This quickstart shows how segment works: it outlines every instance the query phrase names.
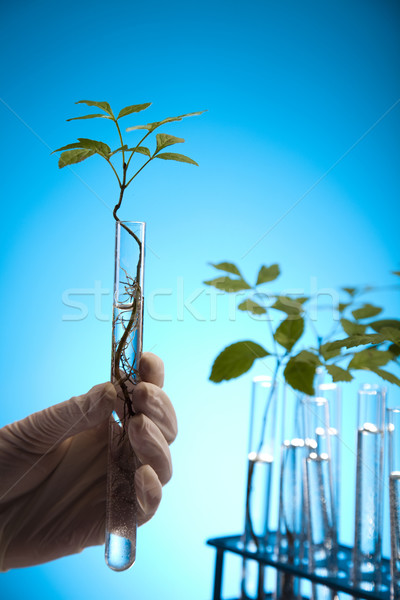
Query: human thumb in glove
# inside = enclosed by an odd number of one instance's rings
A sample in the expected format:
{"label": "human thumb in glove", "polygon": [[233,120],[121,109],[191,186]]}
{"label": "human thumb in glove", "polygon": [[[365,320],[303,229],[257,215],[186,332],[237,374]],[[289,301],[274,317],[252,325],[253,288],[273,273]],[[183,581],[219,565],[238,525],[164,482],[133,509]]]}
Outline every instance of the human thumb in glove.
{"label": "human thumb in glove", "polygon": [[[78,552],[88,546],[104,543],[108,430],[109,417],[119,401],[114,387],[110,382],[93,387],[88,393],[50,407],[0,429],[0,570],[34,565]],[[169,398],[162,389],[164,374],[162,360],[150,353],[144,353],[139,366],[141,383],[130,387],[133,409],[137,414],[130,419],[128,426],[129,439],[142,465],[136,472],[135,483],[138,502],[138,525],[143,524],[153,516],[161,500],[162,486],[171,478],[172,468],[169,444],[174,440],[177,430],[175,413]]]}

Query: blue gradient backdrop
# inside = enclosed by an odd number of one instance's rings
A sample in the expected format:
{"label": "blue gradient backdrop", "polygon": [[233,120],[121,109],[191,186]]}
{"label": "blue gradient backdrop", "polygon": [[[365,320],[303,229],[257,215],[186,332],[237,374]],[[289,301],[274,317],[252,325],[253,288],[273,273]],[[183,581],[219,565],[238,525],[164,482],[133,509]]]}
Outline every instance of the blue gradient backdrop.
{"label": "blue gradient backdrop", "polygon": [[[400,63],[399,9],[397,1],[366,0],[210,2],[96,2],[72,0],[68,3],[17,1],[1,7],[1,210],[1,362],[3,367],[1,425],[80,392],[109,377],[111,294],[104,295],[101,309],[107,320],[96,319],[93,295],[84,298],[89,314],[83,321],[66,321],[62,316],[78,314],[61,301],[65,289],[92,288],[97,280],[108,291],[112,285],[114,227],[110,210],[118,192],[112,176],[96,157],[70,170],[59,171],[50,151],[81,136],[107,139],[116,144],[109,124],[102,121],[66,123],[64,119],[85,112],[72,104],[80,99],[108,100],[117,110],[130,103],[155,102],[144,115],[125,119],[126,125],[207,108],[208,114],[169,126],[165,131],[188,139],[183,151],[200,162],[200,168],[160,161],[142,174],[126,200],[123,217],[148,222],[146,287],[149,300],[145,326],[145,348],[159,354],[166,363],[166,389],[176,406],[181,432],[172,449],[175,472],[156,517],[139,532],[137,565],[125,574],[114,574],[104,566],[102,547],[41,566],[0,575],[0,589],[4,598],[71,599],[119,597],[206,600],[211,597],[213,552],[204,545],[205,538],[240,531],[243,517],[246,439],[251,376],[266,369],[262,366],[237,381],[218,386],[208,383],[209,368],[217,352],[229,342],[245,338],[264,342],[260,326],[245,315],[230,315],[228,299],[200,292],[203,280],[214,275],[208,261],[230,260],[238,263],[249,277],[254,278],[260,265],[279,261],[283,270],[280,288],[321,289],[339,285],[392,283],[391,269],[399,268],[399,203]],[[398,315],[399,304],[392,294],[373,298],[388,304],[388,316]],[[356,384],[346,387],[346,410],[353,415]],[[226,593],[234,594],[238,576],[233,566]],[[390,389],[392,402],[400,403],[399,393]]]}

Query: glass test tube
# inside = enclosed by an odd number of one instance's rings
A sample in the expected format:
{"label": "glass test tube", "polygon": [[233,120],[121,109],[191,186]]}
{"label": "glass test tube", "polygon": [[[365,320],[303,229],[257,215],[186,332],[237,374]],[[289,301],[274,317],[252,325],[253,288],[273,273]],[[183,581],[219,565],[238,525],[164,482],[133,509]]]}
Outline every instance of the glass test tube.
{"label": "glass test tube", "polygon": [[355,534],[353,556],[353,580],[355,584],[368,591],[379,590],[381,581],[381,572],[380,568],[382,539],[382,506],[383,474],[383,447],[385,400],[385,391],[376,386],[365,385],[359,390],[358,399],[356,481]]}
{"label": "glass test tube", "polygon": [[[272,551],[274,545],[269,535],[273,528],[271,514],[271,508],[279,502],[272,492],[275,487],[274,482],[278,462],[276,444],[277,425],[276,421],[277,409],[277,390],[270,377],[266,376],[258,376],[253,379],[251,405],[248,456],[248,469],[246,490],[244,543],[249,550]],[[267,568],[259,567],[254,561],[244,559],[242,573],[242,598],[264,598],[265,590],[268,585],[266,579]]]}
{"label": "glass test tube", "polygon": [[[305,436],[305,442],[307,450],[307,457],[304,463],[305,495],[307,519],[308,539],[309,543],[308,556],[309,569],[324,576],[335,575],[337,571],[337,538],[336,517],[333,500],[331,460],[331,438],[329,430],[329,413],[327,399],[320,397],[306,397],[303,401]],[[322,585],[316,585],[312,584],[312,600],[330,599],[336,597],[333,591]]]}
{"label": "glass test tube", "polygon": [[[300,563],[304,557],[305,541],[305,531],[303,481],[303,463],[305,455],[305,449],[304,434],[302,424],[302,409],[300,395],[286,385],[284,391],[283,414],[283,434],[281,447],[279,508],[279,525],[277,537],[277,550],[280,560],[294,565]],[[287,572],[277,571],[275,599],[294,600],[301,597],[301,580]]]}
{"label": "glass test tube", "polygon": [[390,557],[391,583],[390,596],[392,600],[399,600],[400,596],[400,407],[387,409],[387,417],[386,422],[387,426],[389,470],[389,495],[390,517],[390,544],[391,548]]}
{"label": "glass test tube", "polygon": [[118,390],[118,398],[116,410],[110,418],[107,475],[105,554],[106,563],[113,571],[123,571],[133,565],[136,557],[137,501],[134,481],[138,460],[133,451],[127,431],[127,424],[133,413],[131,402],[130,387],[139,381],[139,362],[142,349],[143,321],[143,284],[145,223],[136,222],[116,222],[116,229],[114,296],[111,371],[111,380]]}
{"label": "glass test tube", "polygon": [[326,399],[328,403],[329,417],[329,426],[331,459],[332,483],[333,504],[336,519],[337,535],[337,541],[340,542],[340,506],[341,484],[341,476],[342,444],[341,440],[342,428],[342,401],[341,388],[335,383],[321,383],[317,388],[317,395]]}

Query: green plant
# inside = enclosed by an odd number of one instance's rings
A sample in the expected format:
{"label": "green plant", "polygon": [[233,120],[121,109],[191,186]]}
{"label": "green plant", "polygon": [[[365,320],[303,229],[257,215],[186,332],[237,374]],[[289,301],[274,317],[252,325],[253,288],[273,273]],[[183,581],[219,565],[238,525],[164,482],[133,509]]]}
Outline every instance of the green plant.
{"label": "green plant", "polygon": [[[291,294],[277,294],[266,288],[281,275],[279,264],[261,267],[254,287],[247,282],[236,265],[226,262],[211,265],[218,270],[223,271],[226,275],[203,282],[227,293],[245,292],[246,298],[239,303],[238,309],[259,317],[263,335],[266,327],[269,332],[270,344],[268,350],[258,343],[248,340],[237,342],[224,349],[213,362],[210,380],[217,383],[239,377],[251,368],[255,360],[272,361],[272,386],[265,405],[257,454],[262,450],[269,410],[277,380],[283,380],[300,394],[315,395],[314,382],[318,367],[324,367],[334,382],[351,381],[355,370],[369,370],[385,380],[400,386],[400,380],[396,375],[382,367],[391,364],[399,364],[400,346],[400,319],[375,319],[384,309],[369,303],[359,301],[364,295],[376,289],[369,286],[354,288],[345,287],[339,291],[346,296],[335,308],[338,316],[330,332],[324,336],[319,334],[310,315],[310,308],[313,298]],[[246,529],[258,549],[259,541],[254,531],[250,506],[254,461],[249,464],[246,494]],[[310,346],[305,343],[306,332],[310,329],[316,342]],[[287,528],[287,541],[290,546],[295,542]],[[285,315],[278,325],[274,325],[273,317]]]}
{"label": "green plant", "polygon": [[[155,134],[156,146],[153,152],[143,143],[150,135],[164,125],[179,121],[187,117],[199,115],[204,111],[185,114],[142,125],[134,125],[125,131],[146,131],[136,144],[130,145],[125,143],[121,131],[120,122],[122,118],[136,114],[150,107],[151,103],[146,103],[128,106],[120,110],[116,117],[109,103],[86,100],[80,100],[75,104],[82,104],[99,109],[101,113],[89,114],[68,119],[66,121],[82,120],[98,118],[110,121],[116,126],[118,145],[113,151],[106,142],[85,138],[81,138],[54,151],[61,152],[58,163],[60,169],[83,161],[92,156],[97,155],[104,159],[112,170],[118,182],[119,194],[113,210],[113,217],[135,240],[139,247],[138,271],[142,252],[142,244],[138,237],[125,223],[120,221],[118,214],[126,190],[141,171],[154,159],[171,160],[191,164],[198,166],[194,160],[182,154],[162,151],[167,147],[186,141],[185,140],[166,133],[159,133]],[[126,382],[136,375],[134,362],[128,360],[127,351],[131,342],[132,333],[138,314],[138,310],[142,297],[137,270],[136,276],[126,273],[125,290],[126,304],[132,306],[132,311],[128,321],[120,320],[124,328],[124,332],[118,343],[113,339],[113,373],[116,381],[120,386],[125,399],[125,412],[132,415],[132,410]],[[142,158],[142,164],[133,166],[135,157]]]}
{"label": "green plant", "polygon": [[[228,262],[211,265],[227,274],[203,283],[228,293],[248,290],[249,296],[238,305],[238,309],[259,316],[263,328],[267,323],[271,345],[268,349],[256,342],[247,340],[235,343],[224,349],[215,359],[209,380],[217,383],[237,377],[248,371],[257,359],[273,361],[275,366],[271,369],[275,382],[280,375],[293,389],[308,395],[314,395],[314,380],[318,367],[324,367],[334,382],[351,381],[355,370],[369,370],[389,382],[400,386],[400,380],[396,375],[382,367],[399,362],[400,348],[400,319],[375,319],[384,309],[366,302],[360,302],[361,297],[375,289],[370,286],[354,288],[344,287],[339,291],[346,296],[335,308],[339,317],[328,334],[323,336],[318,333],[309,312],[310,303],[314,298],[290,294],[280,295],[266,290],[266,286],[280,276],[280,265],[262,266],[254,286],[250,285],[244,278],[236,265]],[[305,334],[308,328],[313,332],[315,343],[309,346],[304,343]],[[274,330],[273,314],[286,316]]]}

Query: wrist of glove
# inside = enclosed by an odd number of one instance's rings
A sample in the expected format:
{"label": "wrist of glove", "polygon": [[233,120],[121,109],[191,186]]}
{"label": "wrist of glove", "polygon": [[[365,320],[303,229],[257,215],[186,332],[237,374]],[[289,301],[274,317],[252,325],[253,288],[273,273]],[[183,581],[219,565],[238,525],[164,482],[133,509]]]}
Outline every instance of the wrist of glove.
{"label": "wrist of glove", "polygon": [[[88,546],[104,543],[108,431],[108,422],[113,410],[119,407],[118,392],[110,382],[93,387],[88,393],[50,407],[0,429],[0,570],[34,565],[80,551]],[[138,504],[138,525],[143,524],[154,515],[161,500],[162,487],[172,476],[172,466],[169,445],[176,437],[177,429],[175,412],[168,397],[162,389],[164,376],[162,360],[147,352],[142,357],[139,368],[141,383],[130,387],[130,393],[135,415],[129,419],[127,430],[133,448],[142,465],[136,471],[135,482]]]}

